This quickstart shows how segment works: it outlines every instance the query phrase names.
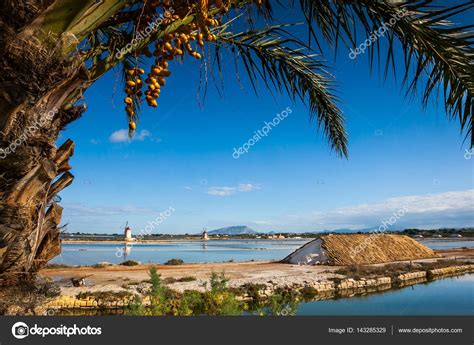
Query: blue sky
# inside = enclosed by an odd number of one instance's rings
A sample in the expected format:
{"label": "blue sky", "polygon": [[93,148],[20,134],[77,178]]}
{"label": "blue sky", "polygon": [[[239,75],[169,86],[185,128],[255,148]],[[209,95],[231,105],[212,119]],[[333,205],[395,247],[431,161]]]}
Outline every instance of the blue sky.
{"label": "blue sky", "polygon": [[[348,52],[341,48],[333,71],[338,81],[337,93],[346,118],[349,137],[349,160],[341,159],[330,151],[325,138],[308,119],[308,111],[304,105],[279,94],[270,95],[261,84],[257,97],[245,78],[237,84],[232,60],[225,63],[224,94],[220,97],[211,83],[203,106],[199,105],[197,93],[200,73],[199,64],[186,57],[185,65],[175,61],[170,64],[171,75],[162,91],[157,109],[144,107],[135,139],[129,142],[124,135],[127,123],[123,109],[120,73],[113,71],[95,83],[85,94],[88,109],[81,119],[70,125],[58,142],[71,138],[76,142],[75,154],[71,160],[76,181],[61,194],[64,211],[63,222],[68,224],[68,231],[112,233],[121,231],[127,220],[136,231],[143,228],[171,206],[176,211],[158,227],[153,229],[153,233],[195,233],[206,227],[211,229],[234,225],[247,225],[259,231],[311,231],[342,228],[367,228],[376,226],[402,208],[408,210],[393,226],[397,228],[412,227],[474,226],[473,209],[473,159],[465,159],[467,145],[457,123],[448,121],[443,108],[431,103],[423,113],[419,100],[407,100],[397,83],[390,77],[384,82],[376,76],[370,78],[365,55],[354,61],[347,57]],[[264,138],[238,159],[232,158],[233,149],[241,146],[269,121],[288,107],[293,111]]]}

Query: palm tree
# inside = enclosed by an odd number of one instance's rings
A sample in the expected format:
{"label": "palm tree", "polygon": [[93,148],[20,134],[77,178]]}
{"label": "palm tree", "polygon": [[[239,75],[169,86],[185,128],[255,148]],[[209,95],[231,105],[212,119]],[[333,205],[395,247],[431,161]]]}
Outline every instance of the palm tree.
{"label": "palm tree", "polygon": [[[59,134],[69,124],[80,117],[86,109],[83,95],[85,90],[112,68],[121,66],[124,77],[126,114],[131,136],[135,130],[141,106],[145,104],[156,107],[156,101],[170,74],[168,60],[202,59],[202,64],[223,73],[222,59],[233,55],[246,72],[253,87],[257,90],[259,82],[269,89],[284,93],[307,104],[309,113],[324,133],[332,149],[342,157],[348,154],[344,117],[335,94],[335,78],[326,59],[340,47],[353,51],[368,37],[369,41],[366,53],[372,65],[384,66],[386,74],[396,71],[395,64],[403,65],[402,85],[409,94],[420,94],[424,105],[441,91],[448,118],[459,121],[461,129],[473,145],[474,74],[472,25],[460,26],[452,23],[452,17],[472,9],[473,0],[451,6],[438,6],[430,0],[401,1],[391,0],[296,0],[284,1],[256,0],[48,0],[2,0],[0,19],[1,67],[0,85],[0,283],[6,285],[31,277],[52,258],[60,253],[59,227],[62,210],[58,203],[58,193],[73,181],[68,162],[75,149],[70,139],[57,148],[55,144]],[[303,22],[279,24],[274,18],[274,9],[280,7],[300,14]],[[293,30],[296,24],[307,28],[307,37],[295,36]],[[381,36],[374,39],[373,34],[395,18],[395,22]],[[142,80],[143,67],[150,65],[148,79]]]}

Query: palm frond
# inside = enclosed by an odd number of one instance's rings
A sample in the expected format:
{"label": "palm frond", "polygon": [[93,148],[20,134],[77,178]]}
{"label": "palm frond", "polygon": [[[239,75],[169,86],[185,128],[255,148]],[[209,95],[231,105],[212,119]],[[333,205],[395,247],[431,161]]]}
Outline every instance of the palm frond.
{"label": "palm frond", "polygon": [[334,80],[326,65],[320,60],[318,55],[311,53],[303,42],[297,39],[290,37],[284,29],[285,25],[280,25],[258,30],[253,30],[235,34],[225,30],[217,34],[217,44],[216,59],[221,60],[219,49],[226,46],[232,47],[237,57],[242,61],[254,90],[257,91],[257,84],[259,80],[263,81],[268,89],[275,89],[281,92],[285,90],[292,99],[299,99],[308,105],[311,119],[316,118],[319,127],[323,129],[331,147],[338,155],[347,157],[348,153],[347,146],[347,135],[344,125],[344,117],[337,103],[338,99],[334,94]]}
{"label": "palm frond", "polygon": [[[474,146],[473,118],[474,108],[474,35],[471,30],[474,26],[457,26],[450,21],[455,16],[473,9],[474,4],[472,0],[457,5],[447,6],[435,6],[432,0],[397,1],[351,0],[298,0],[311,29],[316,26],[324,40],[337,47],[338,41],[342,41],[347,48],[354,48],[393,18],[398,18],[384,37],[386,43],[385,76],[391,67],[396,76],[395,59],[395,45],[400,44],[404,60],[404,75],[403,82],[409,94],[416,95],[418,87],[422,86],[422,103],[425,108],[430,99],[441,89],[444,95],[445,110],[451,119],[458,119],[462,132],[466,132],[466,139],[470,138],[470,146]],[[381,37],[368,46],[367,52],[372,66],[375,53],[380,61]],[[360,39],[356,36],[362,27],[366,37]],[[399,10],[405,10],[405,15],[398,17]],[[316,29],[311,30],[317,40]]]}

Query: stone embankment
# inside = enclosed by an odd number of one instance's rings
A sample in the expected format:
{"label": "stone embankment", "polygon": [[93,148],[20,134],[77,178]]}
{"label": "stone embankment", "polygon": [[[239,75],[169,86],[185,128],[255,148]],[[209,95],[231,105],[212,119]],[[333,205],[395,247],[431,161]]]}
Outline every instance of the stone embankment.
{"label": "stone embankment", "polygon": [[[251,282],[235,280],[231,282],[231,287],[240,288],[243,292],[238,298],[242,300],[249,300],[256,297],[265,299],[277,293],[288,291],[297,291],[304,295],[312,295],[314,300],[320,300],[338,297],[349,297],[355,295],[387,290],[393,288],[416,284],[448,276],[459,275],[474,272],[474,264],[458,266],[453,266],[425,271],[409,272],[393,277],[361,278],[357,280],[351,278],[347,279],[334,278],[330,280],[319,281],[314,277],[301,277],[297,279],[290,280],[283,277],[267,281],[255,280]],[[50,302],[47,306],[50,310],[59,309],[75,309],[122,308],[128,306],[136,296],[141,295],[136,290],[114,299],[109,298],[101,299],[93,297],[77,298],[73,296],[63,296]],[[149,301],[144,297],[142,302],[146,305]],[[247,289],[252,285],[255,289]],[[141,286],[141,291],[146,290]]]}
{"label": "stone embankment", "polygon": [[446,276],[455,275],[466,273],[470,273],[474,271],[474,264],[469,264],[471,265],[453,266],[438,269],[434,269],[427,272],[428,277],[433,278]]}

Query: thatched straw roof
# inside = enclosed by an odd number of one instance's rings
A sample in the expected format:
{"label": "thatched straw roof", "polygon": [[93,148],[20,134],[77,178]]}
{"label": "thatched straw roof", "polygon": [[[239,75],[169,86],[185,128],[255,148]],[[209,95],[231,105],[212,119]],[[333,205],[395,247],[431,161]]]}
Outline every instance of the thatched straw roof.
{"label": "thatched straw roof", "polygon": [[431,249],[404,235],[380,234],[355,234],[353,235],[330,235],[321,237],[322,243],[322,249],[326,252],[327,258],[327,263],[336,265],[367,264],[383,263],[386,262],[432,258],[437,256]]}

